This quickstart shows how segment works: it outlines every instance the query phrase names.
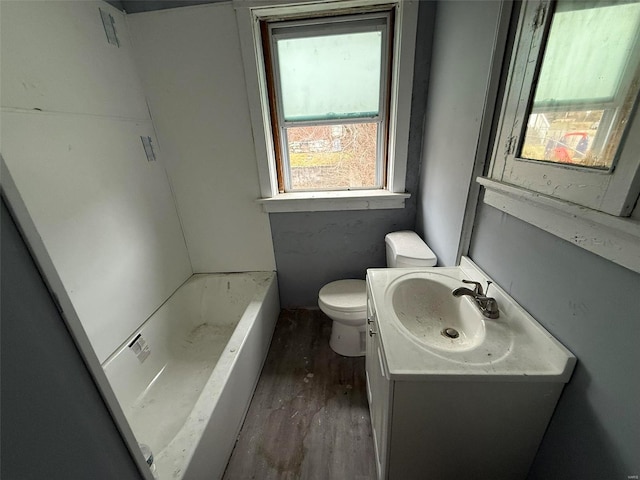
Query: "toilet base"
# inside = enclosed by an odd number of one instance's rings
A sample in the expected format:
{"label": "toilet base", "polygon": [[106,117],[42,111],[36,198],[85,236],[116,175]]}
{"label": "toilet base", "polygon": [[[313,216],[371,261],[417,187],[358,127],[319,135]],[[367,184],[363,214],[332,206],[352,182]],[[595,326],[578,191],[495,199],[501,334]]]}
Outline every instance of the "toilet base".
{"label": "toilet base", "polygon": [[366,347],[366,325],[363,318],[363,325],[359,326],[350,326],[342,324],[337,321],[333,321],[330,339],[330,346],[333,351],[343,356],[351,357],[364,356]]}

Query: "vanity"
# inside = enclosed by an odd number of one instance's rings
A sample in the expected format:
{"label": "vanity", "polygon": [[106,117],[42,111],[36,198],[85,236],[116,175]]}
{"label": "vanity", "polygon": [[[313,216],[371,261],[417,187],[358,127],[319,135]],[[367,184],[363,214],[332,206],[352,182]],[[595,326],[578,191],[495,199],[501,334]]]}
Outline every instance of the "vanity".
{"label": "vanity", "polygon": [[[426,479],[442,480],[453,479],[525,479],[564,386],[569,381],[577,359],[499,287],[493,284],[480,295],[471,295],[469,280],[485,286],[490,279],[469,259],[463,258],[460,266],[411,269],[369,269],[367,275],[367,304],[366,367],[367,389],[375,448],[378,478],[395,480]],[[499,310],[499,318],[490,318],[478,305],[483,302],[474,297],[495,300]]]}

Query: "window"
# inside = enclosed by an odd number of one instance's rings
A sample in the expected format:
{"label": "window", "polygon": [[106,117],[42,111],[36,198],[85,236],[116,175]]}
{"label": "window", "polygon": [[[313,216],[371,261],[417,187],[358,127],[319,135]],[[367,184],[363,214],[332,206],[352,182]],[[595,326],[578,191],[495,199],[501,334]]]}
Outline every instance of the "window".
{"label": "window", "polygon": [[342,16],[314,20],[279,22],[265,22],[261,29],[266,59],[271,61],[267,80],[269,93],[272,128],[278,132],[273,138],[280,175],[278,179],[280,192],[319,190],[340,190],[382,188],[386,163],[386,144],[388,101],[387,91],[390,45],[389,40],[390,12],[382,12],[377,14]]}
{"label": "window", "polygon": [[508,92],[498,146],[490,175],[495,179],[611,214],[625,216],[630,214],[639,192],[632,183],[638,171],[640,152],[630,143],[624,143],[634,118],[640,82],[640,2],[559,0],[558,2],[527,2],[523,8],[508,87]]}
{"label": "window", "polygon": [[569,164],[610,171],[637,93],[639,46],[637,42],[640,14],[640,3],[591,6],[564,1],[557,3],[528,120],[524,142],[519,156],[527,159]]}
{"label": "window", "polygon": [[489,178],[477,179],[485,188],[484,202],[590,251],[640,273],[640,222],[637,218],[640,186],[640,110],[638,103],[640,84],[640,1],[558,0],[532,0],[522,3],[489,174]]}
{"label": "window", "polygon": [[409,195],[404,192],[417,11],[417,1],[344,0],[332,2],[292,4],[288,2],[264,6],[264,2],[235,2],[241,38],[262,195],[261,202],[266,211],[328,210],[374,208],[401,208]]}

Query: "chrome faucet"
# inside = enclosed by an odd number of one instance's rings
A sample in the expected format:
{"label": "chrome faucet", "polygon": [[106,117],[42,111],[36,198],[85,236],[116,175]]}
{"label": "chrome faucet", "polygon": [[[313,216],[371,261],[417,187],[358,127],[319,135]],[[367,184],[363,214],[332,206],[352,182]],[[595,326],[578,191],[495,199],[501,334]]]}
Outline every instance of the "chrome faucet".
{"label": "chrome faucet", "polygon": [[[458,297],[467,295],[472,297],[475,303],[484,316],[491,319],[495,319],[499,318],[499,310],[496,299],[486,296],[481,284],[477,282],[463,279],[462,282],[468,284],[474,284],[474,290],[464,287],[459,287],[452,292],[453,296]],[[492,282],[488,281],[487,284],[487,292]]]}

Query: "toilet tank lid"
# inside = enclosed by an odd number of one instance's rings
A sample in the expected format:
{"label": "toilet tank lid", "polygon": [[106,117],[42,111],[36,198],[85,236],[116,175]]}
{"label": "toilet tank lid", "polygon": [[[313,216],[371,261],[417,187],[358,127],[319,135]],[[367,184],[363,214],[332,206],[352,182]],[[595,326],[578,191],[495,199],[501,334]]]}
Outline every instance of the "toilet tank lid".
{"label": "toilet tank lid", "polygon": [[327,306],[335,310],[346,312],[352,312],[365,310],[367,301],[366,292],[366,284],[365,280],[347,279],[332,282],[322,287],[319,293],[319,300]]}
{"label": "toilet tank lid", "polygon": [[436,258],[435,254],[415,232],[411,231],[399,231],[390,233],[385,236],[385,242],[392,250],[396,256],[409,259],[415,259],[431,261],[435,264]]}

